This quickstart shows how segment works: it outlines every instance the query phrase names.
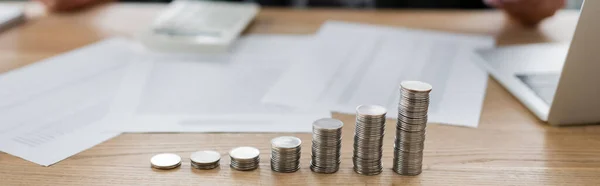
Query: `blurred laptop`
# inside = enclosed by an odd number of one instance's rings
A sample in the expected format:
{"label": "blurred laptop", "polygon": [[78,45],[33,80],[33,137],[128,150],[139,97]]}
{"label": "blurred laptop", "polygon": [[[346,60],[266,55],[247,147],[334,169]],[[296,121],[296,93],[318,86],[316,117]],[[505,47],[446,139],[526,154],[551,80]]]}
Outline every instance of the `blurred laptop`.
{"label": "blurred laptop", "polygon": [[17,24],[25,20],[25,16],[23,7],[22,6],[14,5],[0,5],[0,31],[2,31],[16,25]]}
{"label": "blurred laptop", "polygon": [[574,36],[570,44],[541,44],[514,46],[483,50],[477,51],[485,60],[484,65],[493,77],[497,80],[538,117],[552,125],[571,125],[597,123],[600,121],[600,84],[600,28],[597,19],[600,15],[600,0],[587,0],[583,4]]}

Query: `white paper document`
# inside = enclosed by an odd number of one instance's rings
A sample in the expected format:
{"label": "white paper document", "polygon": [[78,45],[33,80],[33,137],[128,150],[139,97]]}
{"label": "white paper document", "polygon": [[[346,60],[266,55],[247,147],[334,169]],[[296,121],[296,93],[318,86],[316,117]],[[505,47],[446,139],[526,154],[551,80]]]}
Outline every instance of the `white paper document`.
{"label": "white paper document", "polygon": [[308,50],[312,36],[251,35],[241,38],[229,54],[225,56],[216,56],[161,54],[147,53],[135,62],[124,81],[113,111],[122,115],[113,120],[124,120],[119,124],[114,126],[114,130],[126,132],[310,132],[314,120],[331,116],[328,110],[304,109],[300,110],[289,107],[262,104],[261,99],[280,76],[290,65],[301,60]]}
{"label": "white paper document", "polygon": [[122,78],[132,57],[131,42],[124,39],[110,39],[18,69],[0,75],[0,130],[0,150],[44,166],[48,166],[100,143],[119,134],[119,132],[105,132],[106,128],[103,118],[108,114],[112,100],[116,94]]}
{"label": "white paper document", "polygon": [[475,48],[494,46],[494,39],[489,37],[397,28],[338,22],[328,22],[323,26],[315,37],[315,44],[312,51],[312,58],[296,64],[290,68],[270,90],[263,99],[264,103],[307,108],[328,108],[338,112],[354,114],[356,106],[363,104],[376,104],[388,107],[388,118],[396,118],[400,82],[406,80],[417,80],[430,83],[434,88],[430,99],[429,122],[472,127],[476,127],[478,124],[487,82],[487,73],[476,65],[474,61],[481,60],[474,52]]}

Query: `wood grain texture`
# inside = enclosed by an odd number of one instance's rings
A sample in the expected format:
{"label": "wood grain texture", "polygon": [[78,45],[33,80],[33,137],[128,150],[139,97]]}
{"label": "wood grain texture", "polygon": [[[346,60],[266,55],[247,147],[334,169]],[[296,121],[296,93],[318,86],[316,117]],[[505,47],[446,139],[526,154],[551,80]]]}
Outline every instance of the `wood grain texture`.
{"label": "wood grain texture", "polygon": [[[337,174],[325,175],[313,173],[308,169],[311,135],[304,133],[292,134],[304,140],[300,172],[288,174],[272,172],[269,167],[269,139],[284,134],[256,133],[123,134],[50,167],[42,167],[7,154],[0,152],[0,185],[271,185],[498,185],[596,185],[600,184],[600,143],[600,126],[585,126],[562,128],[549,127],[541,122],[495,81],[490,79],[485,100],[481,123],[477,129],[429,124],[427,135],[423,175],[412,177],[398,176],[391,169],[395,121],[389,119],[384,144],[384,172],[378,176],[362,176],[353,172],[351,160],[354,116],[335,114],[333,116],[345,122],[341,169]],[[562,12],[545,22],[537,29],[524,28],[505,19],[501,12],[491,11],[372,11],[322,9],[307,10],[274,9],[268,8],[262,11],[247,33],[289,33],[306,34],[315,32],[324,21],[331,19],[455,32],[494,35],[500,44],[567,41],[571,36],[576,20],[576,12]],[[45,14],[38,5],[32,4],[29,22],[0,34],[0,73],[112,36],[123,36],[130,37],[145,27],[164,6],[152,4],[110,4],[71,14]],[[244,145],[260,148],[262,160],[260,169],[249,172],[231,171],[228,166],[229,160],[226,154],[231,148]],[[223,153],[222,165],[218,170],[200,171],[189,168],[189,154],[200,149],[213,149]],[[171,171],[156,171],[150,168],[149,159],[153,154],[171,151],[182,156],[184,163],[181,168]]]}

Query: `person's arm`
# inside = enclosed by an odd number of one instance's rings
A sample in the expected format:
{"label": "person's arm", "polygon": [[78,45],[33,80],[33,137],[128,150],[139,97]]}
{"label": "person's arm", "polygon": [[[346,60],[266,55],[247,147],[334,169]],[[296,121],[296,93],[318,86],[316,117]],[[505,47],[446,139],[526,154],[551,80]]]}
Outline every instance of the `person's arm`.
{"label": "person's arm", "polygon": [[[89,7],[100,3],[112,1],[118,1],[116,0],[33,0],[38,1],[44,4],[48,10],[55,12],[74,11],[83,8]],[[133,2],[161,2],[166,3],[171,2],[171,0],[122,0],[120,1]],[[262,1],[271,2],[269,1],[278,2],[276,1],[285,2],[279,0],[258,0],[259,2]],[[243,0],[219,0],[222,1],[228,1],[239,2]]]}
{"label": "person's arm", "polygon": [[48,10],[53,11],[70,11],[79,9],[103,2],[114,1],[112,0],[34,0],[40,2],[44,4]]}
{"label": "person's arm", "polygon": [[554,15],[557,11],[565,6],[565,0],[484,0],[485,3],[493,7],[502,9],[513,18],[519,21],[525,25],[531,26],[535,26],[544,19]]}

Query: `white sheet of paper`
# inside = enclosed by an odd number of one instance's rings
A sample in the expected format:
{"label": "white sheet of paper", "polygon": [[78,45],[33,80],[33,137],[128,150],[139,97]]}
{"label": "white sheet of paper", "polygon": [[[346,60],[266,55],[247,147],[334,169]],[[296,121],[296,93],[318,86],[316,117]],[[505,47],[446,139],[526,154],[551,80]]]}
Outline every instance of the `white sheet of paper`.
{"label": "white sheet of paper", "polygon": [[[253,35],[240,38],[229,55],[223,56],[176,55],[148,53],[137,61],[128,73],[116,102],[121,105],[114,106],[114,113],[121,113],[124,120],[120,125],[114,126],[114,130],[126,132],[310,132],[314,120],[331,116],[329,110],[316,111],[312,109],[298,110],[287,107],[264,105],[261,100],[271,86],[290,65],[304,56],[309,46],[312,37],[306,36],[274,35]],[[114,121],[120,120],[117,116]]]}
{"label": "white sheet of paper", "polygon": [[306,108],[330,108],[338,112],[354,114],[356,106],[363,104],[376,104],[388,107],[388,118],[396,118],[400,82],[406,80],[417,80],[430,83],[434,88],[430,99],[429,122],[472,127],[476,127],[478,124],[487,82],[487,73],[476,65],[473,61],[481,59],[473,52],[476,47],[493,47],[494,39],[489,37],[387,27],[339,22],[327,22],[320,30],[316,37],[312,58],[290,68],[265,96],[262,102],[267,103]]}
{"label": "white sheet of paper", "polygon": [[103,41],[18,69],[0,75],[0,131],[0,150],[44,166],[48,166],[109,139],[119,134],[119,132],[104,132],[105,124],[103,119],[109,112],[110,104],[116,93],[129,62],[132,58],[131,50],[132,42],[125,39],[116,38]]}

